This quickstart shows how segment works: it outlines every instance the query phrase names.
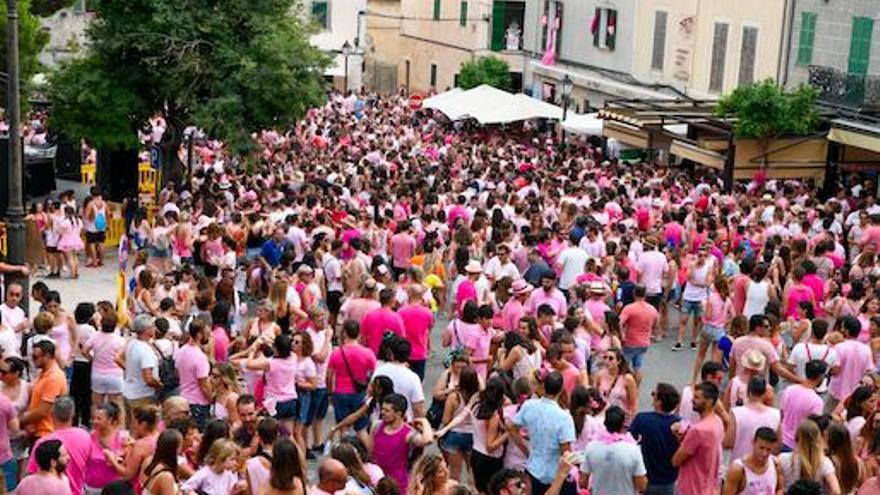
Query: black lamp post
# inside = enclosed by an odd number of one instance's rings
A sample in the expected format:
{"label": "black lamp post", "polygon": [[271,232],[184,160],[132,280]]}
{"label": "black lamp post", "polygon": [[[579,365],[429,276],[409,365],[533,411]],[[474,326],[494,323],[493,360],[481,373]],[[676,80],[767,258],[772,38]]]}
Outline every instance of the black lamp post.
{"label": "black lamp post", "polygon": [[561,88],[563,104],[563,111],[562,122],[559,124],[562,128],[562,143],[564,144],[566,137],[566,133],[563,124],[567,117],[567,113],[573,86],[573,82],[567,73],[561,81]]}
{"label": "black lamp post", "polygon": [[[21,109],[20,105],[19,30],[18,0],[7,0],[7,86],[8,98],[6,114],[9,126],[9,152],[8,189],[9,196],[7,212],[8,226],[7,235],[8,263],[16,265],[23,265],[26,246],[23,198],[23,177],[22,146],[20,130]],[[29,291],[27,275],[15,280],[23,286],[22,300],[21,304],[27,313]]]}
{"label": "black lamp post", "polygon": [[349,71],[349,66],[348,61],[350,56],[352,52],[352,46],[347,39],[342,46],[342,53],[344,57],[344,92],[347,94],[349,87],[348,83]]}

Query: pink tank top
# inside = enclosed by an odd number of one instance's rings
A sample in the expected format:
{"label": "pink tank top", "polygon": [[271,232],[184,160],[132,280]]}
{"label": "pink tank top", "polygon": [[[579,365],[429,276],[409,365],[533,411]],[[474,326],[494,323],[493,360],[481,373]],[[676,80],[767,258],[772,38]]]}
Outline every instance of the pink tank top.
{"label": "pink tank top", "polygon": [[740,492],[740,495],[772,495],[776,493],[777,479],[777,471],[775,465],[775,459],[771,456],[768,460],[768,466],[764,473],[760,474],[753,471],[739,459],[732,461],[737,465],[743,468],[745,475],[745,486],[744,490]]}
{"label": "pink tank top", "polygon": [[390,435],[386,433],[386,425],[383,421],[376,430],[372,456],[375,463],[389,476],[397,481],[401,493],[406,493],[408,486],[408,477],[407,460],[409,449],[406,438],[412,430],[410,426],[405,424],[396,432]]}

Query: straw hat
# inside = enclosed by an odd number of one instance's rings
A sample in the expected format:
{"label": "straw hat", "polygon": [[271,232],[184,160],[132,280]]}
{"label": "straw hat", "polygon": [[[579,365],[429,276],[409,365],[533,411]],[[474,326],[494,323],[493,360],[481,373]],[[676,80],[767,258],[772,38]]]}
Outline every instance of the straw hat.
{"label": "straw hat", "polygon": [[534,288],[528,283],[522,279],[518,279],[513,282],[511,286],[511,291],[516,295],[529,294]]}
{"label": "straw hat", "polygon": [[589,289],[592,294],[604,294],[605,292],[605,287],[603,283],[602,282],[594,281],[596,282],[591,282],[589,285]]}
{"label": "straw hat", "polygon": [[465,267],[465,271],[470,274],[478,274],[483,272],[483,268],[479,262],[475,260],[470,260]]}
{"label": "straw hat", "polygon": [[755,371],[761,371],[764,369],[766,362],[765,356],[757,350],[750,350],[741,358],[741,363],[744,368]]}

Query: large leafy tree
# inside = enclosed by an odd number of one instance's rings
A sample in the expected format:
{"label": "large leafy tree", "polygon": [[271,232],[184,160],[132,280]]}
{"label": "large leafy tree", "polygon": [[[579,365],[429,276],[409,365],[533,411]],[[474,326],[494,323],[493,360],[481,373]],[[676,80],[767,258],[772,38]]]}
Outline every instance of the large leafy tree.
{"label": "large leafy tree", "polygon": [[819,122],[819,116],[815,108],[817,90],[810,86],[802,86],[792,91],[787,91],[771,79],[739,87],[726,96],[720,99],[715,108],[715,115],[734,118],[734,133],[737,138],[757,140],[764,155],[762,162],[766,164],[766,157],[771,139],[791,135],[804,136],[814,132]]}
{"label": "large leafy tree", "polygon": [[[36,57],[49,41],[49,34],[41,29],[39,17],[51,15],[56,11],[72,4],[75,0],[18,0],[19,26],[20,79],[26,83],[42,69]],[[4,103],[6,99],[5,79],[7,54],[6,43],[7,9],[7,1],[0,1],[0,56],[0,70],[3,74],[3,79],[0,85],[0,94]]]}
{"label": "large leafy tree", "polygon": [[467,62],[462,65],[459,75],[458,83],[460,87],[466,90],[485,84],[502,90],[509,91],[512,85],[509,66],[507,62],[498,58],[491,56],[486,56]]}
{"label": "large leafy tree", "polygon": [[324,98],[323,70],[330,58],[308,43],[310,28],[301,15],[300,0],[96,0],[93,5],[97,16],[88,31],[90,42],[84,56],[68,63],[50,77],[49,98],[53,105],[52,122],[70,137],[82,137],[98,147],[113,149],[137,148],[137,131],[146,129],[149,117],[161,113],[168,124],[162,143],[164,177],[179,178],[182,169],[177,156],[186,125],[197,125],[242,152],[252,148],[251,132],[270,126],[275,127],[289,125]]}

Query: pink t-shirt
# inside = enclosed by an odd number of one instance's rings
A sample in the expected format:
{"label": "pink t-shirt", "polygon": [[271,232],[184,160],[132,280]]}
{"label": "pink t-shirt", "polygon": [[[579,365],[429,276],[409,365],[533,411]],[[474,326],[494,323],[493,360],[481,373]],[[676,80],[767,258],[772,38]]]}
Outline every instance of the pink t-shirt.
{"label": "pink t-shirt", "polygon": [[[341,347],[334,349],[328,361],[328,369],[334,372],[334,388],[333,393],[342,394],[354,394],[355,390],[352,380],[352,374],[358,382],[366,383],[376,367],[376,356],[370,349],[360,345],[347,344]],[[343,351],[345,355],[345,361],[343,357]],[[349,366],[346,366],[346,359]]]}
{"label": "pink t-shirt", "polygon": [[772,407],[757,408],[751,405],[745,405],[734,407],[731,411],[735,418],[736,424],[734,444],[731,450],[731,459],[739,459],[751,452],[754,440],[755,432],[761,427],[768,427],[777,432],[781,419],[780,410]]}
{"label": "pink t-shirt", "polygon": [[92,350],[93,357],[92,362],[92,374],[97,375],[123,377],[123,369],[118,366],[115,362],[115,358],[125,345],[125,339],[115,332],[109,333],[101,332],[97,332],[87,341],[86,346]]}
{"label": "pink t-shirt", "polygon": [[711,290],[707,299],[708,305],[708,309],[704,314],[704,323],[716,327],[725,327],[726,323],[725,319],[732,305],[731,299],[722,299],[720,293],[715,290]]}
{"label": "pink t-shirt", "polygon": [[414,361],[418,361],[427,359],[427,350],[430,333],[434,320],[431,310],[421,305],[406,305],[399,310],[398,314],[403,321],[404,325],[406,339],[410,342],[412,350],[411,351],[410,359]]}
{"label": "pink t-shirt", "polygon": [[720,446],[724,436],[724,429],[721,419],[713,414],[692,425],[685,434],[680,447],[690,454],[689,458],[680,466],[676,487],[682,495],[702,495],[718,493],[719,485],[718,473],[721,460],[721,451]]}
{"label": "pink t-shirt", "polygon": [[620,323],[625,332],[623,345],[627,347],[646,347],[650,346],[650,339],[653,328],[659,317],[659,313],[655,308],[645,301],[641,299],[625,306],[620,315]]}
{"label": "pink t-shirt", "polygon": [[524,305],[516,298],[510,298],[505,304],[502,310],[501,316],[502,318],[502,329],[505,331],[516,331],[522,318],[526,313]]}
{"label": "pink t-shirt", "polygon": [[[69,461],[65,472],[69,481],[69,490],[75,494],[82,494],[86,467],[89,454],[91,450],[91,435],[81,428],[71,427],[58,430],[39,439],[33,447],[27,467],[27,473],[35,473],[39,470],[34,455],[37,447],[47,440],[56,439],[61,441],[69,455]],[[52,495],[56,495],[62,492],[45,492]],[[43,492],[30,492],[34,494]],[[17,493],[22,493],[20,489]]]}
{"label": "pink t-shirt", "polygon": [[821,278],[815,274],[806,274],[803,278],[802,283],[811,289],[815,297],[815,301],[818,303],[814,308],[814,313],[816,317],[824,316],[824,309],[822,304],[825,298],[824,291],[824,284]]}
{"label": "pink t-shirt", "polygon": [[71,483],[66,475],[59,476],[29,476],[23,479],[18,485],[16,489],[16,493],[22,495],[71,495]]}
{"label": "pink t-shirt", "polygon": [[288,401],[297,398],[297,395],[294,378],[298,369],[298,361],[296,355],[292,355],[285,359],[278,358],[273,358],[269,359],[269,368],[265,373],[266,384],[265,385],[265,396],[268,398],[273,398],[278,402]]}
{"label": "pink t-shirt", "polygon": [[477,301],[477,292],[475,284],[469,280],[464,280],[457,287],[455,295],[456,307],[459,315],[460,315],[466,302],[470,300]]}
{"label": "pink t-shirt", "polygon": [[651,295],[660,294],[662,291],[662,286],[663,274],[668,270],[668,263],[665,255],[655,250],[644,252],[640,257],[636,265],[640,281],[646,288],[646,294]]}
{"label": "pink t-shirt", "polygon": [[[452,347],[461,346],[472,350],[471,358],[475,360],[482,360],[488,358],[489,354],[492,335],[490,331],[485,330],[478,324],[469,324],[456,319],[449,323],[446,330],[452,337]],[[480,364],[475,364],[474,367],[479,376],[486,377],[488,365],[485,363]]]}
{"label": "pink t-shirt", "polygon": [[361,337],[364,344],[377,355],[384,335],[388,331],[405,338],[405,330],[403,320],[400,315],[388,308],[381,307],[367,313],[364,317],[361,323]]}
{"label": "pink t-shirt", "polygon": [[836,400],[843,400],[852,393],[865,373],[873,368],[873,358],[869,346],[856,340],[848,339],[833,347],[838,354],[839,372],[830,379],[829,392]]}
{"label": "pink t-shirt", "polygon": [[220,326],[215,326],[212,331],[213,340],[214,358],[216,362],[223,363],[228,361],[228,353],[230,341],[225,329]]}
{"label": "pink t-shirt", "polygon": [[197,346],[187,343],[176,351],[174,358],[175,366],[179,376],[180,384],[180,395],[188,401],[192,405],[208,405],[212,403],[209,398],[205,396],[202,390],[199,386],[199,379],[208,379],[210,372],[210,362],[204,352]]}
{"label": "pink t-shirt", "polygon": [[784,412],[782,424],[782,438],[783,444],[791,448],[796,447],[796,431],[802,421],[814,414],[821,414],[823,410],[823,402],[821,398],[814,390],[799,384],[792,384],[783,391],[780,402],[780,409]]}
{"label": "pink t-shirt", "polygon": [[371,311],[380,308],[381,304],[375,299],[354,298],[346,301],[341,309],[342,315],[344,320],[353,320],[361,324],[365,315]]}
{"label": "pink t-shirt", "polygon": [[411,266],[411,259],[415,251],[416,243],[415,239],[410,235],[406,233],[398,233],[391,237],[390,246],[389,245],[392,261],[392,265],[397,268],[406,269]]}
{"label": "pink t-shirt", "polygon": [[562,319],[567,311],[567,302],[563,293],[559,290],[555,288],[549,293],[542,288],[538,288],[531,293],[526,305],[526,310],[536,317],[538,309],[541,305],[547,304],[552,307],[557,317]]}
{"label": "pink t-shirt", "polygon": [[769,340],[753,335],[747,335],[738,338],[734,341],[731,353],[731,360],[737,364],[737,374],[744,380],[746,376],[746,370],[741,364],[741,358],[751,350],[756,350],[762,354],[766,358],[764,368],[762,371],[765,378],[769,372],[769,367],[779,360],[777,352]]}

